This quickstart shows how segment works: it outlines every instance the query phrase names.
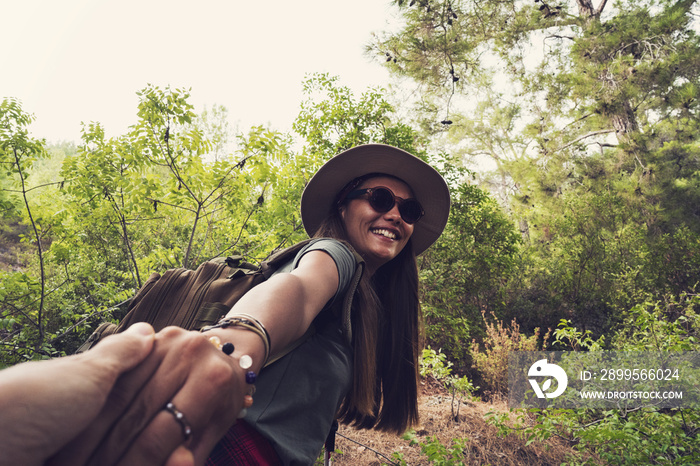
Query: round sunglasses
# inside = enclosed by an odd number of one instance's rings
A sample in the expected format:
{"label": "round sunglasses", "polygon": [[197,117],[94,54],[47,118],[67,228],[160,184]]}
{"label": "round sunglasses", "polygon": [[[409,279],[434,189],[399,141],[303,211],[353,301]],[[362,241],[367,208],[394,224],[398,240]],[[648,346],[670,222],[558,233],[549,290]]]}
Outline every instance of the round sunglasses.
{"label": "round sunglasses", "polygon": [[389,188],[381,186],[377,187],[355,190],[347,194],[345,198],[346,200],[358,198],[365,195],[369,195],[368,200],[372,208],[379,213],[384,213],[390,211],[397,203],[400,215],[404,222],[408,224],[412,224],[418,221],[424,214],[421,204],[414,198],[404,199],[395,195]]}

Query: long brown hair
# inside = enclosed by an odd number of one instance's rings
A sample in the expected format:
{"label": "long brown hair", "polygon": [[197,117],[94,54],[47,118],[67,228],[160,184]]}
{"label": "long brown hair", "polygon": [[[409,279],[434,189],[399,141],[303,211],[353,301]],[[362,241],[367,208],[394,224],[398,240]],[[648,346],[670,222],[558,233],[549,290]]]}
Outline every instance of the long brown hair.
{"label": "long brown hair", "polygon": [[[371,277],[366,274],[361,279],[353,305],[352,317],[354,358],[353,363],[353,384],[339,411],[341,421],[362,428],[375,428],[400,434],[418,421],[417,395],[418,379],[418,358],[421,342],[421,326],[422,318],[418,294],[418,274],[415,256],[410,239],[399,255],[379,268]],[[347,241],[347,234],[339,210],[335,207],[316,232],[315,237],[330,237]]]}

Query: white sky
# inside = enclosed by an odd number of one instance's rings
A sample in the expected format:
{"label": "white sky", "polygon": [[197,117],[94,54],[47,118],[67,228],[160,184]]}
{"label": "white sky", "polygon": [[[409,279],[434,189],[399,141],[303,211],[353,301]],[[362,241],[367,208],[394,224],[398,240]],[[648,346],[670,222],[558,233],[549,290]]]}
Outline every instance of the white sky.
{"label": "white sky", "polygon": [[0,0],[0,49],[2,60],[0,75],[0,97],[15,97],[22,101],[24,110],[37,116],[31,134],[51,142],[80,140],[81,122],[99,121],[104,125],[109,137],[121,134],[136,121],[137,91],[149,84],[192,88],[190,101],[198,111],[218,103],[228,108],[232,125],[244,131],[252,125],[265,124],[282,131],[289,131],[302,99],[301,83],[307,73],[328,72],[359,94],[367,88],[388,84],[388,74],[378,62],[371,62],[363,52],[373,33],[385,30],[395,24],[394,11],[387,0],[118,0]]}

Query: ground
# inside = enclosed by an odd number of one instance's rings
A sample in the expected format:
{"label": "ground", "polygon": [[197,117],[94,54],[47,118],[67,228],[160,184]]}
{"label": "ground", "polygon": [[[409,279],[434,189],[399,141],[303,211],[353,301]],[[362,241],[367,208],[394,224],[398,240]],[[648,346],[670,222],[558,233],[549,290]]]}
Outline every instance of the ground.
{"label": "ground", "polygon": [[332,461],[333,465],[367,465],[400,464],[393,452],[398,452],[408,466],[432,464],[425,455],[421,454],[421,444],[436,436],[444,446],[450,448],[454,439],[468,439],[463,454],[457,462],[447,464],[483,465],[559,465],[567,461],[568,455],[575,454],[575,450],[563,440],[554,437],[544,443],[536,442],[529,445],[513,433],[501,438],[495,426],[488,424],[483,415],[490,411],[508,412],[506,402],[471,402],[461,405],[459,412],[459,422],[455,422],[451,409],[452,397],[433,379],[422,382],[422,393],[419,399],[420,425],[413,429],[415,434],[401,436],[365,430],[359,431],[344,425],[340,426]]}

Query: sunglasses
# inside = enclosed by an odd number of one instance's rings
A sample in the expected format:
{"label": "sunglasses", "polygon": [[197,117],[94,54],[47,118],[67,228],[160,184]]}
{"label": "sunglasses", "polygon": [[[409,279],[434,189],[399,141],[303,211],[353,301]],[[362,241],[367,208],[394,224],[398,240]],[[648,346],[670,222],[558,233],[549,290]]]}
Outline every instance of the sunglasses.
{"label": "sunglasses", "polygon": [[421,204],[414,198],[405,199],[395,196],[393,192],[388,188],[380,186],[378,187],[355,190],[347,194],[346,200],[358,198],[365,195],[369,195],[368,200],[372,208],[377,212],[384,213],[390,211],[397,203],[400,215],[404,222],[408,224],[412,224],[418,221],[424,214]]}

